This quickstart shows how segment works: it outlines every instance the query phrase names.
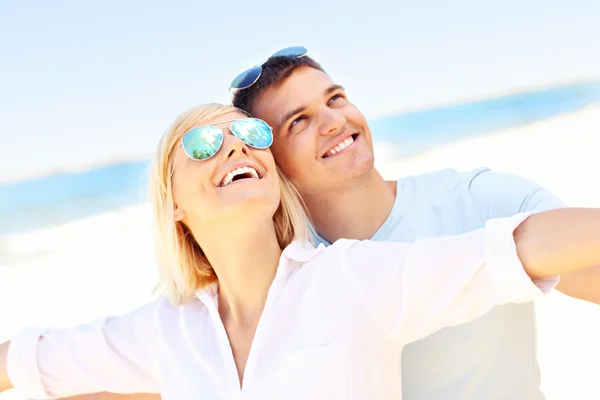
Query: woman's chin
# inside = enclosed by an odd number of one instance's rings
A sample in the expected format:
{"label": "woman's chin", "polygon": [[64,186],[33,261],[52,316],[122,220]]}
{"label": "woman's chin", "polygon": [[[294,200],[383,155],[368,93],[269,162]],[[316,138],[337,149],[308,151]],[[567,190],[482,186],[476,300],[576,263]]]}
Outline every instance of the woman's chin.
{"label": "woman's chin", "polygon": [[231,196],[224,197],[212,214],[216,218],[217,222],[223,223],[224,222],[237,224],[241,223],[245,220],[255,221],[262,218],[266,220],[272,219],[279,205],[279,192],[275,196],[264,190],[245,190],[234,194],[230,192]]}

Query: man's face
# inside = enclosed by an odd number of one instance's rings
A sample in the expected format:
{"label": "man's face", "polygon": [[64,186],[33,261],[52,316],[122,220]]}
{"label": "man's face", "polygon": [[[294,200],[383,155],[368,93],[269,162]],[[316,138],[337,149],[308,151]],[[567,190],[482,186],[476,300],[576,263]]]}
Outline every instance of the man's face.
{"label": "man's face", "polygon": [[349,101],[343,88],[334,84],[328,75],[316,69],[301,66],[279,86],[270,87],[258,97],[252,110],[254,116],[264,120],[273,127],[275,134],[274,142],[271,148],[276,162],[282,170],[293,182],[303,195],[319,195],[322,190],[341,189],[355,183],[373,169],[374,159],[372,137],[364,115]]}

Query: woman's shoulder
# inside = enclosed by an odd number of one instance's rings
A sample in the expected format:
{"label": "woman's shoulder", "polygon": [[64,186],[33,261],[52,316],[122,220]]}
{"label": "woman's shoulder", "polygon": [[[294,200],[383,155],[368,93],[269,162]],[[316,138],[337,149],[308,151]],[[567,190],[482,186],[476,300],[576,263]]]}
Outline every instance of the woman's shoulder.
{"label": "woman's shoulder", "polygon": [[345,258],[350,249],[364,241],[349,239],[340,239],[327,246],[322,243],[316,245],[309,241],[297,241],[293,242],[284,249],[284,255],[291,259],[303,264],[318,265],[322,264],[331,265],[335,265],[341,263]]}
{"label": "woman's shoulder", "polygon": [[188,299],[186,299],[180,303],[176,303],[165,294],[160,294],[149,304],[153,309],[155,314],[164,316],[169,315],[178,315],[183,312],[191,310],[197,311],[206,307],[199,298],[202,294],[203,291],[199,291]]}
{"label": "woman's shoulder", "polygon": [[370,243],[376,242],[368,239],[362,240],[341,238],[332,243],[333,244],[326,245],[322,243],[315,244],[314,242],[308,240],[304,241],[296,240],[289,244],[284,250],[284,254],[292,257],[289,258],[299,258],[310,259],[319,254],[329,254],[342,251],[346,251],[351,248],[358,245]]}
{"label": "woman's shoulder", "polygon": [[167,296],[163,295],[157,298],[153,303],[154,307],[153,314],[154,323],[163,334],[165,330],[170,331],[172,326],[178,326],[182,329],[187,326],[193,326],[197,323],[199,316],[208,312],[204,303],[195,295],[181,303],[176,303],[172,301]]}
{"label": "woman's shoulder", "polygon": [[355,239],[339,239],[328,246],[320,244],[309,262],[316,265],[327,265],[333,267],[343,265],[358,265],[380,263],[388,263],[391,261],[393,265],[399,256],[406,253],[411,244],[409,243],[393,241],[376,241],[367,239],[363,240]]}

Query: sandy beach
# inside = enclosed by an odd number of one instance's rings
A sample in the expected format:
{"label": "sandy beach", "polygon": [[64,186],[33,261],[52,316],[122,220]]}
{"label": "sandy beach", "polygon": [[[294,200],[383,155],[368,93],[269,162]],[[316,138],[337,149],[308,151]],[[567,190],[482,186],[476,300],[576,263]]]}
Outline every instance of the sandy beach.
{"label": "sandy beach", "polygon": [[[20,328],[27,325],[63,326],[80,323],[102,314],[124,312],[148,300],[156,279],[150,217],[147,204],[119,210],[37,232],[15,236],[0,243],[0,295],[1,313],[0,340],[6,340]],[[598,163],[595,142],[600,129],[600,107],[589,107],[580,111],[514,129],[453,143],[410,159],[379,165],[384,177],[395,178],[450,167],[464,171],[486,165],[495,170],[515,173],[543,184],[573,206],[600,206],[600,187],[597,182]],[[600,399],[600,387],[597,382],[600,354],[600,307],[554,293],[538,302],[539,326],[539,356],[544,390],[548,400],[585,400]],[[19,399],[13,391],[0,396],[0,400]]]}

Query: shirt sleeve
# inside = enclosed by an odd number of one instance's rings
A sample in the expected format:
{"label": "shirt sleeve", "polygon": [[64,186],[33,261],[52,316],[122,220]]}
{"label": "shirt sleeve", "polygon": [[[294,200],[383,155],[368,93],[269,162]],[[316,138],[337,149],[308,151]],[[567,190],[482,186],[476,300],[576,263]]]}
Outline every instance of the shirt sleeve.
{"label": "shirt sleeve", "polygon": [[565,203],[549,190],[534,182],[514,174],[484,170],[477,174],[469,181],[468,192],[473,205],[481,220],[485,221],[492,218],[500,218],[509,217],[519,213],[534,211],[542,211],[564,207]]}
{"label": "shirt sleeve", "polygon": [[353,241],[344,256],[344,271],[351,284],[364,300],[376,323],[394,339],[404,344],[423,338],[442,328],[469,322],[481,316],[497,305],[529,302],[551,291],[558,282],[558,277],[540,279],[532,281],[526,273],[517,255],[513,233],[515,228],[532,213],[524,213],[512,217],[487,221],[486,228],[459,235],[430,238],[411,243],[393,242]]}
{"label": "shirt sleeve", "polygon": [[33,399],[66,397],[75,395],[107,391],[117,393],[158,393],[157,383],[154,366],[154,302],[123,315],[101,318],[73,328],[50,330],[30,328],[21,331],[10,341],[7,360],[8,374],[14,388],[26,398]]}

